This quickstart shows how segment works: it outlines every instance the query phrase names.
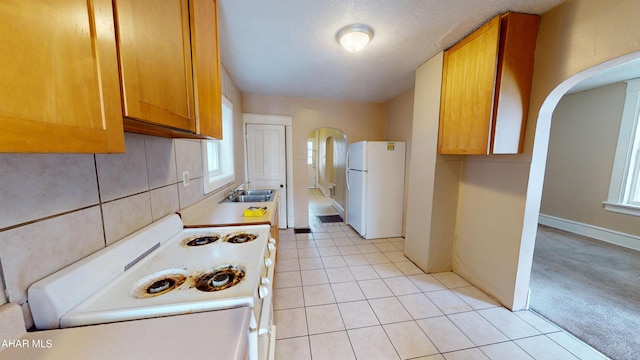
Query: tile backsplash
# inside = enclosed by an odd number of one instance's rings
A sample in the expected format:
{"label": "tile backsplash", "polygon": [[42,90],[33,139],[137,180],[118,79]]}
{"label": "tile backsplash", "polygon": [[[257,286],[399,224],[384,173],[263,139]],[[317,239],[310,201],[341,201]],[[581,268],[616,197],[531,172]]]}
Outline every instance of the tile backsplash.
{"label": "tile backsplash", "polygon": [[[0,296],[0,304],[7,302],[23,304],[27,301],[27,289],[34,282],[107,246],[165,216],[203,199],[202,158],[199,140],[171,139],[129,133],[125,133],[126,154],[0,154],[0,276],[0,286],[7,289]],[[183,186],[182,171],[189,171],[189,186]]]}

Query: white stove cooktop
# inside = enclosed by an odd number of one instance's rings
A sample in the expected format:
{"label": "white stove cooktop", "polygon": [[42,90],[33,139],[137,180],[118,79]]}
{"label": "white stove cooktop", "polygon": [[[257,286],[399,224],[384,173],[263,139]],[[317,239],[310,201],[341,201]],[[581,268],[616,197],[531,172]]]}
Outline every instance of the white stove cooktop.
{"label": "white stove cooktop", "polygon": [[[172,218],[152,225],[122,240],[118,247],[104,249],[85,260],[71,266],[37,283],[29,291],[29,301],[38,328],[57,327],[47,307],[53,307],[61,327],[67,327],[222,309],[244,306],[252,307],[259,283],[270,229],[268,225],[209,228],[183,229],[179,219]],[[244,272],[243,276],[236,271],[230,278],[242,278],[236,285],[217,291],[202,291],[197,288],[199,277],[216,269],[229,267]],[[229,243],[225,237],[239,232],[255,235],[257,239],[242,243]],[[202,235],[220,238],[211,244],[189,247],[184,244],[188,241]],[[137,262],[134,261],[152,246],[160,242],[159,247]],[[177,275],[170,278],[180,280],[176,284],[157,281],[167,275]],[[161,293],[170,284],[174,290]],[[99,267],[101,263],[113,268]],[[82,286],[94,289],[88,292]],[[123,264],[131,266],[125,271]],[[104,273],[115,272],[107,277]],[[133,247],[138,253],[131,253]],[[146,243],[134,247],[136,243]],[[74,292],[87,293],[75,295]],[[149,291],[149,284],[154,284]],[[119,264],[112,266],[113,261]],[[99,283],[88,283],[95,280]]]}

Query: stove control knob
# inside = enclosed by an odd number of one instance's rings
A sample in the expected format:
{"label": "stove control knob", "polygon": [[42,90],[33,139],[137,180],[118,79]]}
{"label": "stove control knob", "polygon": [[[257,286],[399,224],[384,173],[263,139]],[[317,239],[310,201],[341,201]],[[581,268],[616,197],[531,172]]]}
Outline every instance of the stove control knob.
{"label": "stove control knob", "polygon": [[270,253],[271,252],[276,248],[274,244],[270,243],[267,246],[267,247]]}
{"label": "stove control knob", "polygon": [[276,240],[273,238],[269,238],[268,243],[271,244],[276,244]]}
{"label": "stove control knob", "polygon": [[266,286],[260,286],[258,290],[258,295],[260,299],[262,299],[266,298],[269,294],[269,288]]}
{"label": "stove control knob", "polygon": [[269,268],[270,267],[273,265],[273,260],[270,258],[266,258],[265,261],[265,267]]}
{"label": "stove control knob", "polygon": [[271,283],[270,279],[266,277],[262,277],[260,281],[260,284],[263,285],[270,285]]}

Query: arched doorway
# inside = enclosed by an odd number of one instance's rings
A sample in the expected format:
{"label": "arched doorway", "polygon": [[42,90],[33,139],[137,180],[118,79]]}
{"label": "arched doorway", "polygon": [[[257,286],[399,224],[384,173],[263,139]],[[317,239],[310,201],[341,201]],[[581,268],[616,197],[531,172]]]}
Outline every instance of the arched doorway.
{"label": "arched doorway", "polygon": [[328,136],[325,141],[324,168],[323,166],[324,172],[323,177],[325,182],[328,186],[329,196],[332,196],[332,193],[335,189],[335,173],[336,171],[334,163],[334,155],[335,145],[333,136]]}
{"label": "arched doorway", "polygon": [[[307,139],[308,159],[309,215],[309,224],[311,229],[320,225],[318,216],[338,215],[344,220],[344,210],[346,206],[346,158],[348,145],[346,135],[340,129],[330,128],[320,128],[311,132]],[[328,220],[338,221],[337,217]]]}
{"label": "arched doorway", "polygon": [[[603,277],[593,276],[582,284],[579,277],[574,277],[561,267],[537,270],[536,266],[547,266],[551,262],[543,263],[540,256],[549,256],[548,248],[542,248],[535,240],[545,240],[545,234],[536,233],[538,222],[537,216],[542,212],[536,211],[536,218],[525,218],[523,249],[531,247],[531,270],[526,275],[530,277],[531,299],[530,307],[569,331],[591,345],[615,358],[626,358],[625,353],[614,353],[622,347],[620,343],[616,343],[615,348],[606,348],[612,342],[606,338],[606,334],[625,342],[627,330],[636,326],[624,325],[623,321],[615,321],[617,302],[598,295],[598,288],[609,287],[606,291],[608,296],[616,292],[615,283]],[[544,187],[545,174],[550,175],[554,171],[548,167],[554,160],[555,151],[550,151],[550,139],[553,134],[552,121],[559,121],[560,117],[556,110],[564,109],[566,94],[574,87],[583,90],[597,88],[635,78],[640,77],[640,68],[635,60],[640,59],[638,52],[609,61],[577,74],[557,86],[546,98],[541,108],[536,128],[527,200],[527,207],[534,206],[545,210],[541,204],[549,186]],[[552,300],[540,297],[561,293],[548,288],[555,281],[572,282],[582,291],[570,291],[564,294],[562,301]],[[596,271],[611,272],[615,269],[598,268],[596,263],[599,256],[608,257],[612,255],[602,253],[597,255],[592,262],[587,261],[589,254],[581,254],[585,267],[594,267]],[[575,252],[582,252],[586,250],[574,246],[563,256],[563,246],[559,246],[552,251],[565,262],[571,262],[570,255]],[[598,167],[577,175],[585,182],[593,171],[605,172],[608,178],[611,169]],[[542,283],[539,275],[537,283],[532,275],[536,271],[544,277],[544,272],[555,273],[556,279],[549,279]],[[554,235],[554,242],[566,241],[565,235],[558,233]],[[619,129],[619,122],[611,121],[615,128],[609,129],[617,136]],[[631,317],[622,306],[619,314],[626,320]],[[605,135],[602,131],[590,141],[595,142]],[[613,149],[606,149],[611,153],[615,152],[615,144],[608,144]],[[558,289],[567,287],[566,283],[557,283]],[[584,269],[574,268],[576,272],[586,273]],[[589,336],[593,331],[598,331],[601,335]],[[573,226],[579,231],[578,222],[573,221]],[[583,118],[579,125],[583,127],[587,126]],[[606,316],[601,314],[600,308],[605,308]],[[533,260],[534,247],[538,261]],[[568,318],[568,322],[562,323],[562,317]],[[631,348],[638,346],[632,341]],[[592,148],[599,145],[591,143]],[[579,94],[570,96],[575,99]],[[578,136],[576,131],[571,137]],[[613,320],[609,325],[606,320]],[[576,331],[583,328],[584,332]],[[575,157],[572,162],[578,162]],[[609,119],[602,119],[603,123]],[[571,151],[568,147],[565,151]]]}
{"label": "arched doorway", "polygon": [[525,257],[521,259],[520,269],[528,270],[521,274],[529,278],[531,264],[530,259],[532,258],[539,213],[540,204],[542,196],[544,178],[547,161],[551,124],[553,113],[562,97],[566,94],[575,86],[586,80],[591,79],[612,69],[632,61],[640,59],[640,52],[636,52],[603,63],[581,72],[567,79],[548,94],[540,108],[536,124],[529,179],[525,207],[525,214],[522,246],[528,250]]}

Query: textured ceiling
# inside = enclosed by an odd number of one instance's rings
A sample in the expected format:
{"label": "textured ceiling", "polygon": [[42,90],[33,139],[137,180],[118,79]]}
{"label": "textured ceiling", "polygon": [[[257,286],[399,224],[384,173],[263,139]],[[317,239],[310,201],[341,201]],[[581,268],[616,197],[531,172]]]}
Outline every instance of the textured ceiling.
{"label": "textured ceiling", "polygon": [[[221,55],[223,64],[243,93],[264,95],[311,98],[328,98],[379,102],[386,101],[413,86],[416,68],[437,53],[449,47],[493,16],[508,11],[540,14],[562,2],[562,0],[218,0]],[[373,41],[362,52],[350,53],[341,48],[335,38],[338,29],[353,23],[366,23],[374,29]]]}

